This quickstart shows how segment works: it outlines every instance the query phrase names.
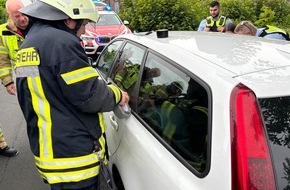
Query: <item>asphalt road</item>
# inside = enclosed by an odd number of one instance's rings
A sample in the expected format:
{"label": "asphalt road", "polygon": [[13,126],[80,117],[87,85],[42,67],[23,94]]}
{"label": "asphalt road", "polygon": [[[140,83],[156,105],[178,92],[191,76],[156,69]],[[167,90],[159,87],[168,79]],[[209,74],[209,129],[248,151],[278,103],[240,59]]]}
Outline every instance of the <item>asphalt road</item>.
{"label": "asphalt road", "polygon": [[30,150],[29,144],[26,131],[26,125],[22,113],[18,104],[17,97],[9,95],[4,87],[0,83],[0,122],[2,125],[2,131],[9,146],[11,146],[15,148],[19,151],[19,155],[15,157],[9,158],[0,155],[0,190],[48,190],[50,189],[49,185],[45,184],[40,177],[36,169],[34,162],[33,156]]}
{"label": "asphalt road", "polygon": [[[0,156],[0,190],[50,190],[50,186],[44,183],[42,179],[37,172],[33,156],[31,152],[27,135],[26,128],[26,123],[23,116],[18,103],[16,96],[9,95],[4,87],[0,83],[0,120],[2,131],[8,145],[18,150],[19,154],[15,157],[7,158],[9,157]],[[105,182],[103,182],[100,189],[106,190]]]}

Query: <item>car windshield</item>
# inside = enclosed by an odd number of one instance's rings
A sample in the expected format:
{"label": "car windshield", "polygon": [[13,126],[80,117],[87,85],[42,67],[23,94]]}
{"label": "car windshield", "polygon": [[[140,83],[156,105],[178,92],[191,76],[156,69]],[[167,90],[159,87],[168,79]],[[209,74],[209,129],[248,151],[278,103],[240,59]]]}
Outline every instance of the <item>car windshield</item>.
{"label": "car windshield", "polygon": [[271,151],[272,151],[273,161],[279,188],[279,190],[290,189],[290,133],[289,135],[290,127],[290,96],[286,97],[271,98],[263,99],[259,99],[259,101],[263,115],[269,139]]}
{"label": "car windshield", "polygon": [[121,22],[115,14],[100,14],[99,17],[100,15],[98,22],[96,24],[97,26],[108,25],[120,25],[121,23]]}

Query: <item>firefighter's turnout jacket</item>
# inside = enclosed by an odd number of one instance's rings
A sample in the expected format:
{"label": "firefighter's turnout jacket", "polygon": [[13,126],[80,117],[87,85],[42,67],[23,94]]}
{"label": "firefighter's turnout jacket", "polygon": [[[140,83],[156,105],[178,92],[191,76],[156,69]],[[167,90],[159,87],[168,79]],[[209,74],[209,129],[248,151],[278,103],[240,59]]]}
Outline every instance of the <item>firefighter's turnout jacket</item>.
{"label": "firefighter's turnout jacket", "polygon": [[99,161],[95,152],[93,152],[95,143],[98,142],[104,152],[104,138],[102,134],[105,130],[105,125],[102,112],[111,111],[120,101],[122,97],[121,92],[116,86],[108,85],[102,80],[98,79],[98,72],[88,64],[88,59],[82,47],[81,47],[79,38],[75,35],[40,22],[34,23],[20,49],[17,54],[17,59],[15,65],[17,92],[19,102],[27,123],[27,128],[31,149],[34,155],[37,168],[42,177],[52,185],[57,185],[61,182],[64,188],[76,189],[70,185],[77,181],[77,188],[85,187],[96,182],[96,177],[99,171]]}
{"label": "firefighter's turnout jacket", "polygon": [[133,64],[129,63],[131,64],[126,64],[124,68],[119,72],[117,73],[115,77],[115,81],[119,82],[121,84],[121,88],[127,91],[135,84],[138,79],[139,72],[140,66],[139,64]]}
{"label": "firefighter's turnout jacket", "polygon": [[12,20],[9,20],[8,23],[2,24],[0,26],[0,79],[2,80],[2,84],[5,86],[12,83],[13,82],[12,75],[12,71],[16,56],[16,53],[18,49],[24,38],[24,37],[14,24]]}

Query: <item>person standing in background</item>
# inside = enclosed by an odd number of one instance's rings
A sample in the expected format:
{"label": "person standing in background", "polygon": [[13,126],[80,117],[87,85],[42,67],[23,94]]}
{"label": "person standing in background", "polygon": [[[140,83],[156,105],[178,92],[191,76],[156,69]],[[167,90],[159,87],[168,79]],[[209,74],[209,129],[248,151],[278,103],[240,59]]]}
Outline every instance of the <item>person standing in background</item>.
{"label": "person standing in background", "polygon": [[205,19],[203,19],[200,23],[199,28],[198,26],[198,31],[213,32],[224,32],[225,25],[229,23],[232,23],[232,21],[228,18],[227,17],[220,14],[221,11],[220,4],[218,1],[212,1],[210,4],[210,16]]}
{"label": "person standing in background", "polygon": [[[7,92],[12,95],[16,95],[16,90],[12,76],[12,72],[16,57],[16,53],[18,50],[19,46],[22,42],[28,30],[29,21],[28,17],[19,12],[20,8],[25,7],[20,0],[7,0],[5,5],[8,17],[8,22],[0,25],[0,78]],[[0,155],[11,157],[12,156],[16,156],[18,153],[18,151],[8,146],[6,142],[3,134],[0,127]]]}

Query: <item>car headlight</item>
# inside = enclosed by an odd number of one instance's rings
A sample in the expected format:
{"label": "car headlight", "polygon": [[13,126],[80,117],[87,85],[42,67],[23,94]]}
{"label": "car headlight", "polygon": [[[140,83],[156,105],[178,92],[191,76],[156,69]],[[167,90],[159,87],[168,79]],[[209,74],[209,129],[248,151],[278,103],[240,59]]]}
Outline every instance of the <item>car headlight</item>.
{"label": "car headlight", "polygon": [[81,40],[88,41],[93,41],[95,38],[92,36],[81,35],[80,39],[81,37]]}

